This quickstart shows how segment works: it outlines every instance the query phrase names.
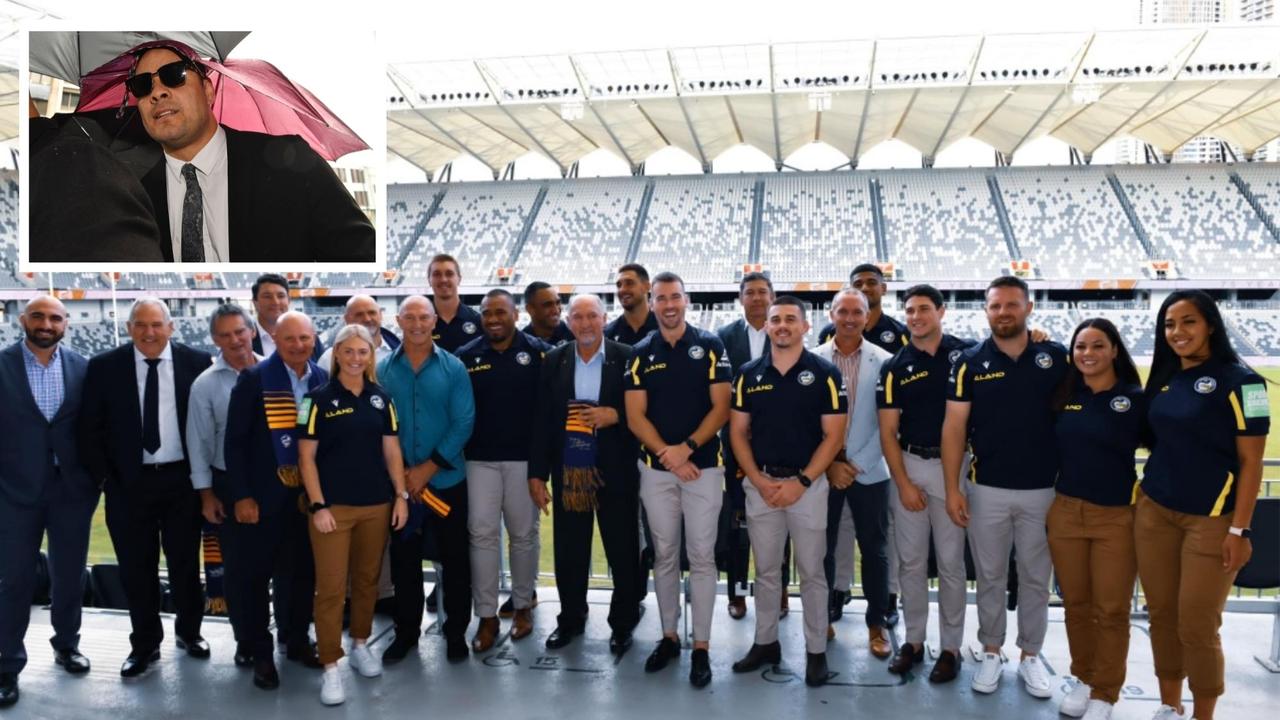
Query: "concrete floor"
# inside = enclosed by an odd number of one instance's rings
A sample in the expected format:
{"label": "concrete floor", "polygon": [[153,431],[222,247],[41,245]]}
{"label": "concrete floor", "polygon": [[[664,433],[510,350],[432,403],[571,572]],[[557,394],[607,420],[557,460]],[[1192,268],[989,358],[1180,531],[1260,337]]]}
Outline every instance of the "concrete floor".
{"label": "concrete floor", "polygon": [[[975,663],[967,657],[958,680],[942,687],[929,684],[923,672],[899,679],[868,654],[859,601],[851,604],[828,651],[829,664],[838,674],[826,688],[808,689],[802,682],[804,659],[799,598],[792,598],[792,615],[781,622],[784,666],[750,675],[733,675],[729,666],[750,647],[754,614],[735,622],[725,613],[723,597],[717,599],[711,658],[715,677],[708,689],[696,690],[687,683],[688,649],[677,666],[652,675],[643,673],[643,661],[660,634],[656,602],[651,594],[632,649],[619,659],[608,653],[607,593],[594,590],[588,633],[560,652],[547,651],[543,644],[559,609],[553,588],[541,588],[534,635],[513,644],[505,634],[490,652],[457,665],[445,661],[443,639],[429,627],[417,653],[373,679],[358,678],[342,660],[347,704],[327,709],[318,701],[319,674],[277,657],[283,684],[271,693],[252,687],[250,671],[235,668],[230,628],[224,620],[209,619],[203,632],[215,651],[211,660],[188,659],[166,641],[160,663],[143,677],[123,682],[117,671],[128,650],[128,615],[110,611],[85,611],[81,648],[94,664],[88,675],[74,678],[53,664],[48,610],[34,607],[27,642],[31,660],[20,678],[22,701],[1,714],[6,718],[205,718],[221,720],[260,718],[491,718],[564,720],[568,717],[615,718],[837,718],[1058,719],[1057,701],[1065,690],[1069,661],[1061,610],[1053,608],[1044,657],[1058,687],[1053,700],[1038,700],[1027,695],[1016,678],[1016,662],[1007,663],[1000,690],[986,697],[968,689]],[[1272,616],[1230,613],[1222,630],[1227,670],[1227,693],[1219,703],[1218,717],[1239,720],[1273,717],[1280,695],[1280,675],[1267,672],[1251,658],[1269,651]],[[1159,704],[1145,623],[1133,623],[1128,680],[1114,719],[1148,719]],[[391,631],[386,617],[375,621],[375,653],[389,644]],[[971,640],[976,632],[975,609],[970,605],[965,636]],[[1010,616],[1008,655],[1017,658],[1012,638],[1017,619]]]}

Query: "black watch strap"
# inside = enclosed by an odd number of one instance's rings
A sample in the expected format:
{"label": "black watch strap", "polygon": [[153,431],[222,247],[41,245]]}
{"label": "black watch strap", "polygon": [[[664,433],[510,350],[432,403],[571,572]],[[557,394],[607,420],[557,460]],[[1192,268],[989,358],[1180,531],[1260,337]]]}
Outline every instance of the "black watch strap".
{"label": "black watch strap", "polygon": [[802,472],[798,472],[796,476],[801,485],[807,488],[812,486],[812,480],[808,477]]}
{"label": "black watch strap", "polygon": [[696,451],[700,448],[698,444],[691,436],[684,441],[685,445],[689,447],[691,451]]}
{"label": "black watch strap", "polygon": [[329,509],[330,505],[327,503],[313,503],[308,506],[308,512],[312,514],[324,509]]}

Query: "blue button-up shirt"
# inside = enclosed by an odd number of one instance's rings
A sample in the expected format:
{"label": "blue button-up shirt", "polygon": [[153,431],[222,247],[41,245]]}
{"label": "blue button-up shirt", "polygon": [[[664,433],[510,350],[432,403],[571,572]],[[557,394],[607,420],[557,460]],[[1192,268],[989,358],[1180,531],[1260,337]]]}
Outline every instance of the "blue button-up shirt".
{"label": "blue button-up shirt", "polygon": [[[189,392],[186,436],[192,486],[197,490],[212,488],[212,470],[226,471],[224,449],[228,409],[231,393],[239,374],[219,353],[211,366],[202,372],[193,382]],[[262,359],[255,354],[254,361],[259,363]]]}
{"label": "blue button-up shirt", "polygon": [[51,422],[65,399],[65,388],[60,347],[56,347],[47,366],[43,366],[24,341],[21,345],[26,374],[35,403],[47,420]]}
{"label": "blue button-up shirt", "polygon": [[580,400],[587,400],[598,403],[600,391],[605,350],[603,342],[589,361],[583,361],[578,348],[575,348],[574,398]]}
{"label": "blue button-up shirt", "polygon": [[455,356],[436,345],[424,363],[415,370],[404,353],[403,347],[396,349],[390,356],[379,362],[377,372],[379,383],[391,395],[397,409],[400,421],[399,436],[406,467],[412,467],[432,460],[440,468],[428,483],[432,488],[443,489],[456,485],[465,479],[465,461],[463,450],[471,434],[475,419],[475,408],[472,387],[465,366]]}

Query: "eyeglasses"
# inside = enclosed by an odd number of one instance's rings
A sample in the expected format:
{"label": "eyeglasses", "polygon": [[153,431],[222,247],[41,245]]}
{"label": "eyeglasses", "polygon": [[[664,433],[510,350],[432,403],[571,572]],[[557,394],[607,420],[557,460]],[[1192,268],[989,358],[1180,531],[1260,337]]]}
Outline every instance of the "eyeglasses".
{"label": "eyeglasses", "polygon": [[158,78],[163,85],[168,88],[176,88],[184,85],[187,79],[188,69],[193,66],[188,60],[180,60],[162,66],[153,73],[142,72],[134,75],[126,80],[126,87],[133,96],[139,99],[149,96],[153,90],[153,76]]}

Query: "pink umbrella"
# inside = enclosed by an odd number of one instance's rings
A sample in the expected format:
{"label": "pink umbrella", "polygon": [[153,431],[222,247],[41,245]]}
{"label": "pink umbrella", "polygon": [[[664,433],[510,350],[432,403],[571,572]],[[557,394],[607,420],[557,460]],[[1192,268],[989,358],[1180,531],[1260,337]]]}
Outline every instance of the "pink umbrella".
{"label": "pink umbrella", "polygon": [[165,48],[204,65],[214,86],[215,98],[213,111],[219,122],[234,129],[278,135],[298,134],[320,155],[330,162],[350,152],[369,149],[368,145],[308,90],[292,82],[274,66],[265,61],[249,59],[228,59],[221,62],[201,58],[187,45],[174,41],[160,40],[141,44],[81,77],[81,95],[76,111],[83,112],[135,105],[137,100],[125,90],[125,83],[139,53],[155,47]]}

